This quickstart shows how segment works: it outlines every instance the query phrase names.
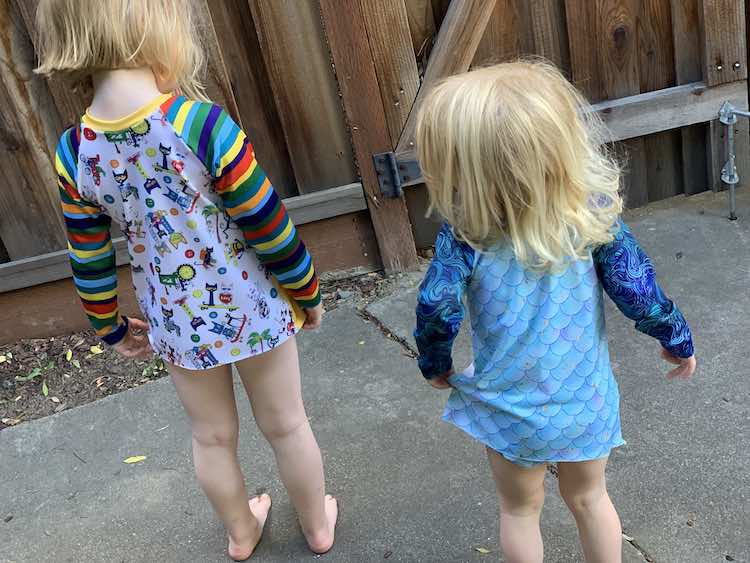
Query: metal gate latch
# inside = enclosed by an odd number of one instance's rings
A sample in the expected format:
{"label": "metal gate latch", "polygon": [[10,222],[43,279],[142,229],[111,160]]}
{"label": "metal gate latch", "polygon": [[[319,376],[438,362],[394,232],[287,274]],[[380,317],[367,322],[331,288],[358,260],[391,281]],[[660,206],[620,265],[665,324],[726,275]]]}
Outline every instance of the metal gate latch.
{"label": "metal gate latch", "polygon": [[381,193],[386,197],[393,198],[399,198],[403,196],[403,187],[417,183],[421,176],[421,172],[418,161],[414,160],[398,160],[394,152],[385,152],[373,154],[373,161]]}

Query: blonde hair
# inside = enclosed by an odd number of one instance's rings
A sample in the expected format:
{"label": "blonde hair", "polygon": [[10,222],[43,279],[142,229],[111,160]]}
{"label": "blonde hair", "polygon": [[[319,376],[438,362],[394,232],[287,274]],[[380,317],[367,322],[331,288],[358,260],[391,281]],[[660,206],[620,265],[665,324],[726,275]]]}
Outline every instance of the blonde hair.
{"label": "blonde hair", "polygon": [[519,260],[532,268],[547,269],[558,267],[570,259],[585,259],[590,249],[613,240],[612,228],[622,209],[622,200],[619,194],[621,168],[600,142],[602,125],[581,95],[552,65],[541,61],[521,61],[496,65],[447,78],[428,94],[420,111],[416,132],[417,152],[430,197],[430,212],[436,210],[452,225],[457,236],[478,250],[486,250],[503,239],[509,239]]}
{"label": "blonde hair", "polygon": [[39,0],[36,16],[40,65],[35,71],[47,76],[59,73],[80,78],[97,71],[144,67],[149,66],[162,77],[175,83],[182,92],[193,98],[206,99],[202,79],[205,66],[205,55],[200,42],[191,0]]}

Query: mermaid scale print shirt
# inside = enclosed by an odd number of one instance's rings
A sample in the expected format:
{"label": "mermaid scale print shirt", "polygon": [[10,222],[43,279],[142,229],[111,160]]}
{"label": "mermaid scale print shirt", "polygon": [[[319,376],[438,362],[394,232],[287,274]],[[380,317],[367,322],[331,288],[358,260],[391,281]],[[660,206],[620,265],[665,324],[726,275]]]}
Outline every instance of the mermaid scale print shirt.
{"label": "mermaid scale print shirt", "polygon": [[111,221],[118,222],[127,240],[134,286],[139,305],[151,328],[149,336],[154,350],[166,361],[190,369],[205,369],[249,357],[275,347],[298,330],[303,320],[302,308],[315,307],[320,301],[318,282],[312,261],[271,184],[256,161],[253,149],[241,130],[221,107],[208,103],[191,101],[180,96],[164,95],[132,115],[116,121],[103,121],[86,114],[81,123],[63,133],[56,155],[56,166],[75,284],[85,310],[98,335],[109,344],[117,344],[127,332],[127,322],[118,311],[116,263],[111,238]]}
{"label": "mermaid scale print shirt", "polygon": [[470,311],[474,362],[470,368],[449,378],[453,388],[443,418],[512,461],[526,466],[544,462],[593,460],[608,455],[611,449],[623,443],[620,425],[618,387],[611,370],[603,310],[603,289],[639,330],[659,340],[663,347],[677,357],[690,357],[693,353],[692,337],[685,318],[657,285],[653,266],[625,224],[618,222],[613,242],[596,248],[589,259],[572,261],[562,271],[550,273],[532,271],[516,260],[512,247],[506,243],[481,254],[455,238],[448,224],[438,234],[434,258],[419,291],[415,336],[419,351],[419,368],[428,379],[452,370],[451,348],[465,314],[464,299]]}

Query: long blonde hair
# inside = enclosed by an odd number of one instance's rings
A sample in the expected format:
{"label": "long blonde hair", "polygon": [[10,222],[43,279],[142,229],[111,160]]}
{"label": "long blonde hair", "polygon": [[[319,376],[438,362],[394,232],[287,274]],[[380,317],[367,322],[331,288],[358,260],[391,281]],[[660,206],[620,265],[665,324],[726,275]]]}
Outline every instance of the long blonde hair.
{"label": "long blonde hair", "polygon": [[476,249],[485,250],[504,239],[509,239],[519,260],[532,268],[549,269],[560,266],[569,259],[586,259],[590,248],[612,241],[612,228],[623,207],[619,193],[621,169],[600,142],[602,125],[579,93],[552,65],[541,61],[519,61],[483,68],[447,78],[429,93],[420,111],[416,133],[417,151],[430,196],[430,211],[437,210],[453,227],[456,234]]}
{"label": "long blonde hair", "polygon": [[62,74],[80,78],[100,70],[110,70],[150,66],[164,78],[177,84],[180,91],[193,98],[206,99],[202,79],[205,67],[205,57],[196,26],[191,0],[39,0],[36,16],[40,65],[35,71],[44,75]]}

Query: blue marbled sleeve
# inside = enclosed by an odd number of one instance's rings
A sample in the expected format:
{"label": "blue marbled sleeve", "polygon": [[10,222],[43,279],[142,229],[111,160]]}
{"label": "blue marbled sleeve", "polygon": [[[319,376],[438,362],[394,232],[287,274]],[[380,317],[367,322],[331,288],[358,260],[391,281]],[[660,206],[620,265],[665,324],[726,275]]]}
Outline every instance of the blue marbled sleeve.
{"label": "blue marbled sleeve", "polygon": [[438,234],[435,245],[435,254],[423,281],[420,285],[416,313],[417,324],[414,334],[419,352],[418,363],[423,376],[428,379],[438,376],[452,369],[451,351],[453,342],[458,333],[464,317],[463,295],[472,273],[474,262],[474,250],[467,244],[456,239],[449,224],[444,224]]}
{"label": "blue marbled sleeve", "polygon": [[663,292],[657,283],[654,269],[651,260],[642,249],[626,224],[618,221],[617,232],[613,241],[596,249],[593,254],[598,274],[604,289],[623,314],[635,322],[636,329],[659,340],[663,347],[675,356],[684,358],[692,356],[694,352],[691,332],[686,320],[678,308]]}

